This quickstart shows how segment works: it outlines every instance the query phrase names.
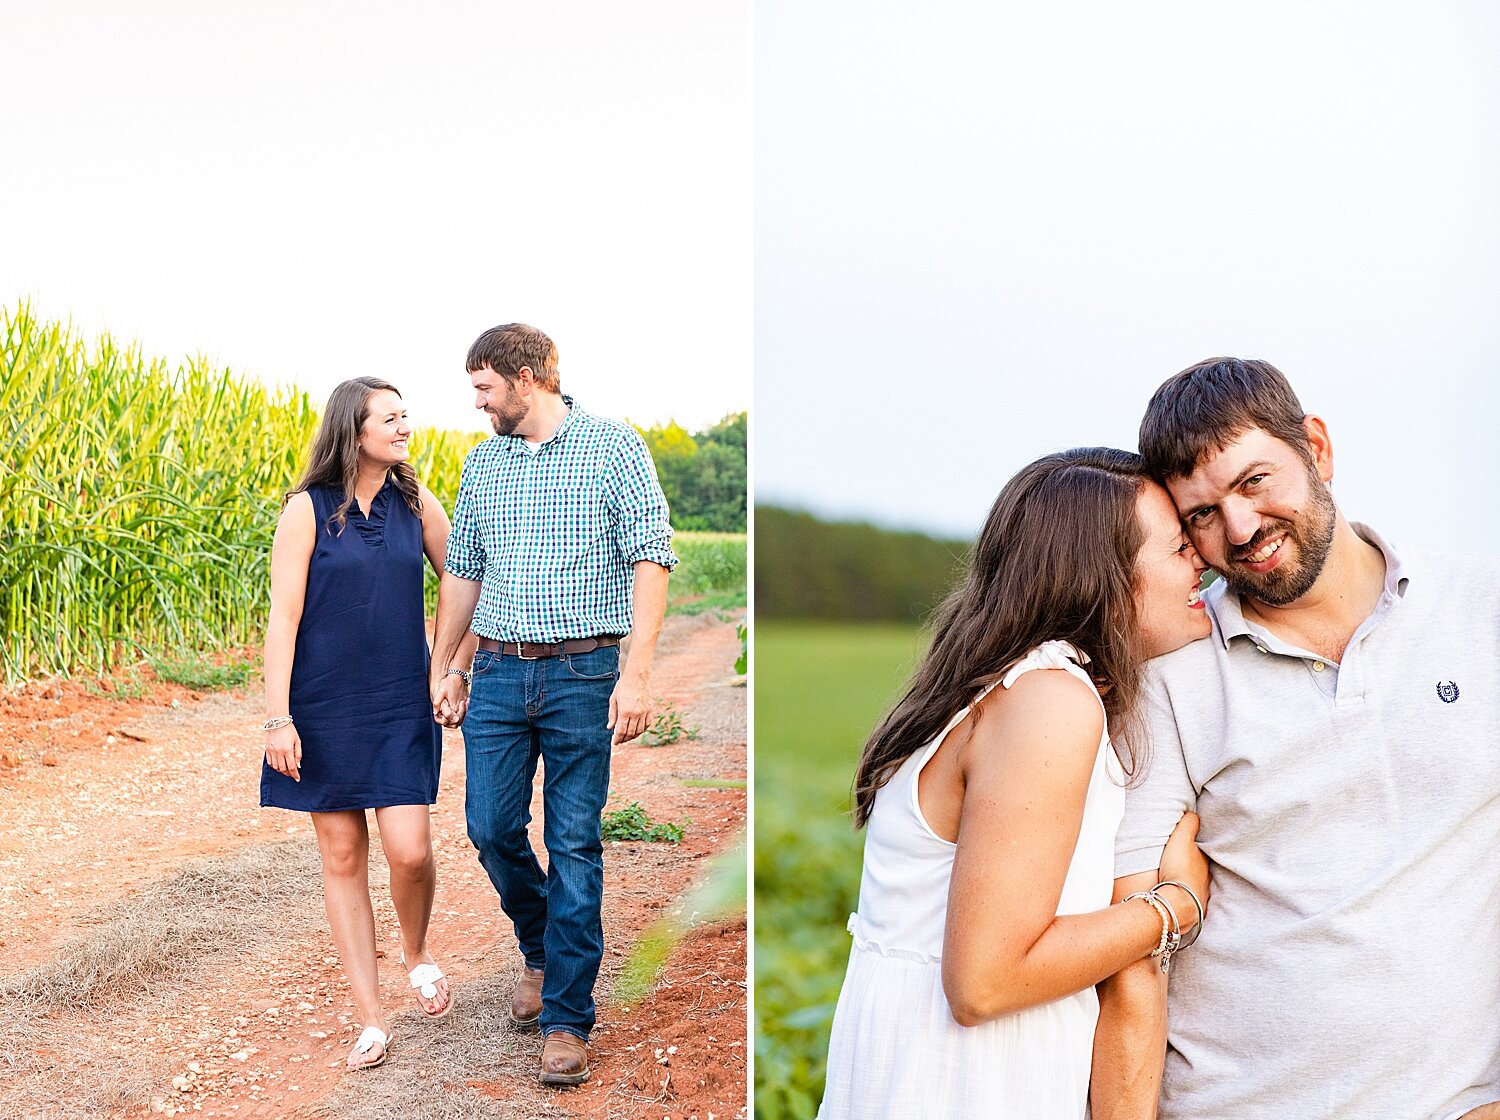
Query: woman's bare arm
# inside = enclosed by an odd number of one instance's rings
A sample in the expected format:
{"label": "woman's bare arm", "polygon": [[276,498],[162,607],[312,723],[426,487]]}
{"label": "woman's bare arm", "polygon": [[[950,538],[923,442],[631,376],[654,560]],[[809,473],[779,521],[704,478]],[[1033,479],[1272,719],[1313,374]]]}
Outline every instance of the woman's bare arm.
{"label": "woman's bare arm", "polygon": [[1082,990],[1149,954],[1161,938],[1161,918],[1154,908],[1136,900],[1090,913],[1058,917],[1055,913],[1080,831],[1088,786],[1098,753],[1104,718],[1097,699],[1086,684],[1063,672],[1027,672],[1005,695],[991,694],[986,711],[962,749],[963,799],[949,901],[943,961],[944,990],[957,1022],[972,1025]]}
{"label": "woman's bare arm", "polygon": [[[458,726],[467,711],[467,688],[458,678],[445,676],[447,668],[468,668],[472,665],[479,637],[468,630],[465,622],[465,629],[452,654],[439,664],[438,642],[434,641],[433,679],[429,685],[434,693],[441,692],[446,699],[442,721],[448,726]],[[448,539],[451,531],[451,523],[443,506],[426,487],[422,485],[419,489],[422,511],[423,547],[429,563],[442,581],[456,578],[444,575]]]}
{"label": "woman's bare arm", "polygon": [[[263,670],[267,719],[289,715],[289,689],[296,639],[304,606],[310,560],[315,546],[317,529],[311,498],[305,491],[292,495],[281,515],[273,540],[271,559],[271,603],[263,656]],[[301,744],[294,725],[267,732],[266,755],[273,768],[300,781]]]}

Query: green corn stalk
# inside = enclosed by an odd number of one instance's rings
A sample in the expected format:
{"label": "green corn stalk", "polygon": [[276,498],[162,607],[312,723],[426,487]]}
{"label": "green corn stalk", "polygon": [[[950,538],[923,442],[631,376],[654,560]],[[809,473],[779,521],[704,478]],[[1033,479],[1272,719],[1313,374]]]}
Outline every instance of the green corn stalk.
{"label": "green corn stalk", "polygon": [[[176,655],[261,642],[268,607],[270,545],[283,496],[300,471],[318,421],[316,405],[304,392],[271,388],[195,357],[174,369],[106,336],[87,344],[70,325],[40,321],[24,303],[0,310],[0,575],[0,677],[6,683],[44,674],[102,673],[152,654]],[[463,457],[480,436],[421,430],[413,437],[417,470],[450,510]]]}

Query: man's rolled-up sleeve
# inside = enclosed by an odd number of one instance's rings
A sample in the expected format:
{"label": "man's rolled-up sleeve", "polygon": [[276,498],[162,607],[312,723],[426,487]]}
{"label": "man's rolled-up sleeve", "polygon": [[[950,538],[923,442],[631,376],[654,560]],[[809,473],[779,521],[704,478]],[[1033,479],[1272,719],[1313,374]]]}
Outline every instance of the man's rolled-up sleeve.
{"label": "man's rolled-up sleeve", "polygon": [[1115,874],[1117,878],[1157,869],[1166,841],[1185,811],[1196,811],[1197,795],[1186,766],[1181,740],[1167,691],[1148,665],[1142,692],[1142,728],[1148,750],[1142,777],[1127,789],[1125,814],[1116,836]]}
{"label": "man's rolled-up sleeve", "polygon": [[455,502],[451,529],[447,544],[444,570],[460,578],[482,583],[486,565],[486,558],[480,522],[475,506],[476,478],[479,473],[477,458],[483,445],[467,455],[462,471],[458,494]]}
{"label": "man's rolled-up sleeve", "polygon": [[648,560],[671,571],[678,565],[678,559],[671,546],[673,532],[669,519],[668,504],[659,483],[650,452],[639,434],[631,430],[622,444],[614,475],[615,488],[615,509],[614,532],[620,552],[629,564]]}

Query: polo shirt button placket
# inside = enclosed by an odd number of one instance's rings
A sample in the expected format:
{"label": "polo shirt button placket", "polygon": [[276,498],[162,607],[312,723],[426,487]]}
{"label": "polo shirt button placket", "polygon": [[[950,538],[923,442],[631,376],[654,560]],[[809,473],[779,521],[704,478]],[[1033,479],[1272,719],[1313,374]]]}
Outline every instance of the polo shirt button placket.
{"label": "polo shirt button placket", "polygon": [[1308,665],[1319,689],[1327,696],[1337,700],[1338,694],[1338,671],[1328,672],[1333,667],[1326,660],[1314,658],[1308,661]]}

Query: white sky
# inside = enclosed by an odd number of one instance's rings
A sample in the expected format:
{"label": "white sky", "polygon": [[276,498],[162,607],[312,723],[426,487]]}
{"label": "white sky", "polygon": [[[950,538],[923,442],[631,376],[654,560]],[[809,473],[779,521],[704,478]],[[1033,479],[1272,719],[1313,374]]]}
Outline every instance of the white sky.
{"label": "white sky", "polygon": [[648,423],[673,417],[693,429],[748,407],[751,395],[751,85],[749,0],[539,3],[432,0],[424,4],[266,1],[227,5],[190,0],[0,0],[0,91],[6,148],[1,175],[0,303],[30,297],[37,313],[131,340],[172,363],[195,351],[272,384],[297,383],[321,401],[340,379],[370,373],[400,386],[416,423],[485,431],[462,368],[467,347],[482,329],[506,321],[532,322],[559,344],[564,389],[593,411]]}
{"label": "white sky", "polygon": [[1500,348],[1500,10],[1487,3],[1044,4],[912,4],[758,0],[756,7],[756,499],[965,536],[976,531],[1001,483],[1037,454],[1082,443],[1135,447],[1139,416],[1155,386],[1193,361],[1217,354],[1267,358],[1288,374],[1305,407],[1326,417],[1335,442],[1336,494],[1345,513],[1412,547],[1500,551],[1493,469]]}

